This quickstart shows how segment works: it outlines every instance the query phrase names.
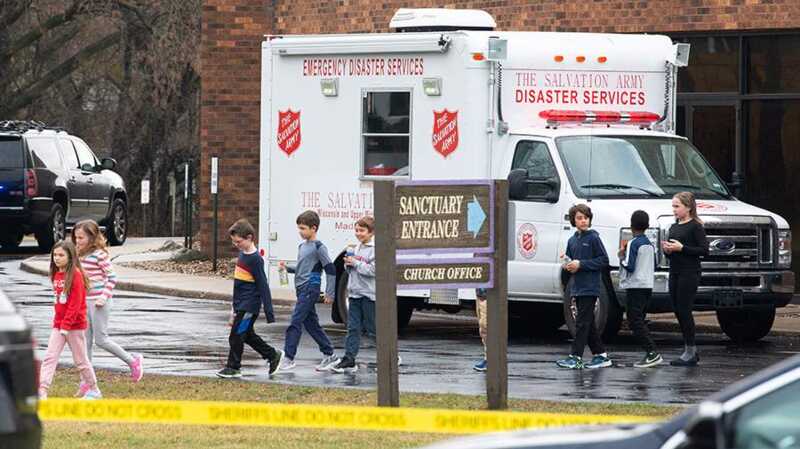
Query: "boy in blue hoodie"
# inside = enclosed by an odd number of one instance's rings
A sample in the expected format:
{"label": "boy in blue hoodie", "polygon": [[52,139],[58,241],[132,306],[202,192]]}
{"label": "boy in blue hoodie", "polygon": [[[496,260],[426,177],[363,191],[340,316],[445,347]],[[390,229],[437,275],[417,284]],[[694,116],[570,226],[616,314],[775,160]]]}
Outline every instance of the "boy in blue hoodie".
{"label": "boy in blue hoodie", "polygon": [[[559,367],[569,369],[592,369],[612,366],[612,362],[605,349],[594,323],[594,309],[603,286],[602,271],[608,266],[609,260],[599,234],[590,228],[593,215],[590,208],[584,204],[578,204],[569,209],[570,222],[577,230],[567,243],[566,256],[569,260],[562,268],[572,274],[573,282],[570,294],[575,301],[577,308],[575,336],[569,357],[556,362]],[[582,357],[587,342],[593,356],[589,363],[584,363]]]}

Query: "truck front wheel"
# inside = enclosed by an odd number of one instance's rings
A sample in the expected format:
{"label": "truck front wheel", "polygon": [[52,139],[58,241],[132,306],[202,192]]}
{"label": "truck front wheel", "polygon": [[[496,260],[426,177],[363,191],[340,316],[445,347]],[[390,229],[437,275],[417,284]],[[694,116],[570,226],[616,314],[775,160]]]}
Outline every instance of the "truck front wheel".
{"label": "truck front wheel", "polygon": [[[570,333],[574,338],[576,330],[577,304],[575,299],[571,296],[570,292],[572,288],[573,281],[571,278],[564,288],[563,305],[563,311],[565,322]],[[595,327],[605,339],[606,336],[604,332],[606,328],[607,321],[609,320],[610,306],[610,298],[606,289],[601,289],[601,293],[595,307]],[[618,308],[615,308],[613,312],[616,312]]]}
{"label": "truck front wheel", "polygon": [[757,341],[767,335],[773,326],[776,311],[774,306],[747,309],[717,310],[717,317],[719,325],[725,334],[732,340],[740,343]]}

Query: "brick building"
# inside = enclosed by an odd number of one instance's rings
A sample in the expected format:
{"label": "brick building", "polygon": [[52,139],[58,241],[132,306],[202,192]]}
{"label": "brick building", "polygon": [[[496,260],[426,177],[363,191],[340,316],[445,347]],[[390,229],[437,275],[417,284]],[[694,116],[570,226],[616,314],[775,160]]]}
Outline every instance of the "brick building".
{"label": "brick building", "polygon": [[[800,231],[800,177],[793,174],[800,171],[800,47],[800,0],[597,0],[589,2],[573,0],[507,1],[453,1],[443,4],[429,1],[379,2],[359,0],[313,1],[205,0],[202,15],[202,106],[201,113],[202,157],[199,181],[201,196],[200,234],[204,249],[210,247],[211,203],[208,193],[211,155],[221,155],[220,182],[220,223],[226,224],[243,215],[256,221],[258,202],[260,47],[264,34],[287,34],[389,32],[388,22],[398,7],[447,7],[484,9],[493,15],[500,30],[662,33],[692,44],[690,66],[679,73],[678,132],[690,138],[725,180],[740,180],[737,195],[743,200],[779,213],[788,219],[796,233]],[[228,247],[223,225],[219,240]],[[800,239],[795,239],[794,249],[800,249]]]}

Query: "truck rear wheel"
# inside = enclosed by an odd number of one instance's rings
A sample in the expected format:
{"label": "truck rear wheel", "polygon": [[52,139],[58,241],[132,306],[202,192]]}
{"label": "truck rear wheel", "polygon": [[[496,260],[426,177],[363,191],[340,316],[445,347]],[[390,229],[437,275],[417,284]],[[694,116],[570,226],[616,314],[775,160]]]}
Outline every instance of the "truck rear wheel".
{"label": "truck rear wheel", "polygon": [[770,331],[773,325],[776,311],[774,306],[757,308],[728,310],[717,310],[717,317],[719,325],[725,334],[732,340],[740,343],[757,341],[767,335]]}
{"label": "truck rear wheel", "polygon": [[[332,308],[332,320],[336,323],[347,325],[348,309],[348,294],[347,285],[349,277],[347,271],[342,271],[337,282],[337,287],[336,298]],[[398,298],[397,311],[397,319],[398,331],[407,327],[413,314],[414,308],[413,304],[409,304],[408,301],[404,301]]]}

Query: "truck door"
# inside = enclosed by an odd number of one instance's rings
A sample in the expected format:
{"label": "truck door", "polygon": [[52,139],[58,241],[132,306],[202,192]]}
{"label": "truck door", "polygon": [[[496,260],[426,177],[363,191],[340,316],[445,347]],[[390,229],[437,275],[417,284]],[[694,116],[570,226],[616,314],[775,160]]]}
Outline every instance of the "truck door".
{"label": "truck door", "polygon": [[546,142],[525,138],[517,142],[514,151],[511,169],[525,169],[531,182],[525,199],[512,201],[510,218],[513,222],[513,245],[509,252],[509,295],[520,298],[561,301],[558,277],[560,268],[558,249],[561,231],[564,202],[561,193],[561,180],[552,158]]}
{"label": "truck door", "polygon": [[74,223],[79,220],[86,217],[88,210],[88,191],[86,187],[86,180],[84,175],[79,168],[78,158],[71,140],[63,138],[59,138],[58,141],[65,170],[66,180],[69,197],[69,209],[67,212],[67,222]]}
{"label": "truck door", "polygon": [[109,207],[109,193],[110,187],[104,176],[100,172],[100,166],[95,156],[88,146],[81,139],[73,139],[82,172],[86,180],[88,218],[92,219],[99,222],[106,217]]}

